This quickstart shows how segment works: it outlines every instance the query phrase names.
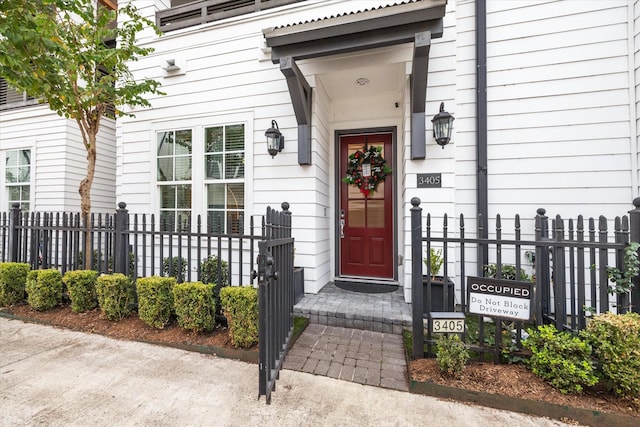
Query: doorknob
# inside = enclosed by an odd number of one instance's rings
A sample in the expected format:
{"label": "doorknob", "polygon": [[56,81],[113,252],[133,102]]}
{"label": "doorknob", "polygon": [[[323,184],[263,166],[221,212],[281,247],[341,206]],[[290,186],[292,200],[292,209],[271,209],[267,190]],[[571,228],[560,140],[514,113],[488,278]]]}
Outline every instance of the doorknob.
{"label": "doorknob", "polygon": [[342,240],[345,236],[344,235],[345,217],[345,211],[346,210],[342,209],[340,215],[340,237]]}

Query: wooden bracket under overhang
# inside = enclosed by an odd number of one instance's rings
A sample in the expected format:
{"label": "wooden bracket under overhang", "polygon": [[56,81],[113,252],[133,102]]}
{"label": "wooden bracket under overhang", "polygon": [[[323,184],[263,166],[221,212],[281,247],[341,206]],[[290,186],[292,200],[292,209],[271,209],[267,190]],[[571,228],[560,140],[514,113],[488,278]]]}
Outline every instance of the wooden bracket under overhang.
{"label": "wooden bracket under overhang", "polygon": [[311,165],[311,120],[312,98],[312,89],[292,57],[280,58],[280,69],[286,79],[292,103],[298,126],[298,163],[301,165]]}
{"label": "wooden bracket under overhang", "polygon": [[429,55],[431,44],[431,35],[429,31],[415,34],[413,57],[411,80],[411,160],[422,159],[426,158],[426,126],[425,111],[427,84]]}

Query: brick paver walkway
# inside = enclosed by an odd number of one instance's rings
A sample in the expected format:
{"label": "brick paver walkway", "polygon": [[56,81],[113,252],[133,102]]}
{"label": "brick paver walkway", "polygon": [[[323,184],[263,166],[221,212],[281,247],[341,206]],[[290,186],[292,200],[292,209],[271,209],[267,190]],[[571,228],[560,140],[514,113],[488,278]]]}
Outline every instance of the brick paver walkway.
{"label": "brick paver walkway", "polygon": [[397,334],[378,332],[334,326],[330,326],[312,323],[308,326],[289,351],[285,359],[284,368],[369,385],[408,391],[406,361],[403,349],[402,336]]}

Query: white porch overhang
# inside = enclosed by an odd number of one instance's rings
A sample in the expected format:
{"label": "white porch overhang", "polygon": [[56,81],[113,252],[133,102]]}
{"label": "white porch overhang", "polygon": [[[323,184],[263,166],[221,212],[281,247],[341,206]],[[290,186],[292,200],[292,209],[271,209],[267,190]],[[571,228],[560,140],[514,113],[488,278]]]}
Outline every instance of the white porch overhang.
{"label": "white porch overhang", "polygon": [[312,90],[296,63],[297,60],[309,59],[373,49],[402,44],[413,43],[413,62],[411,80],[411,159],[424,159],[426,155],[425,105],[427,85],[428,63],[431,39],[442,37],[446,0],[407,0],[371,9],[263,30],[267,46],[271,48],[271,60],[279,65],[286,78],[298,126],[298,164],[311,164],[311,112]]}

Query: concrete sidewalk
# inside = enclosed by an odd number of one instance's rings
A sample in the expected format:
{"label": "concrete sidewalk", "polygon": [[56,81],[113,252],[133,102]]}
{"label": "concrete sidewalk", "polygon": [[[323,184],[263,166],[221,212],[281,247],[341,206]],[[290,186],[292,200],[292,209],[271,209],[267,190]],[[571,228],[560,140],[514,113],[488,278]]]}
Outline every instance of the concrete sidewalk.
{"label": "concrete sidewalk", "polygon": [[128,342],[0,318],[0,426],[34,425],[69,426],[254,426],[264,425],[285,426],[404,426],[433,425],[462,426],[538,426],[566,425],[559,422],[507,412],[444,401],[428,397],[288,370],[282,371],[271,405],[266,405],[264,398],[257,400],[258,369],[255,365],[169,348],[133,342]]}

